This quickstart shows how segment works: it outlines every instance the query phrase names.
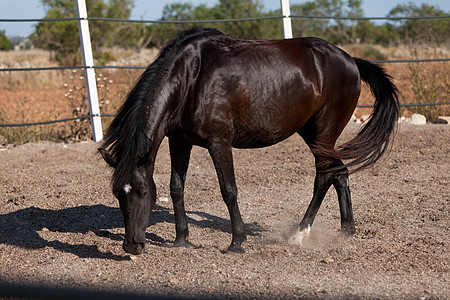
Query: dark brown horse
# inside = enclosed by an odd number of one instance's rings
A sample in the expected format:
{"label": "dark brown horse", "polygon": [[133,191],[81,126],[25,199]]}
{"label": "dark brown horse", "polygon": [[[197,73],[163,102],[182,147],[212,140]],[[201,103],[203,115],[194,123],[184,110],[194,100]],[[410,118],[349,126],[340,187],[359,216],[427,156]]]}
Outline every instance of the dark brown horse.
{"label": "dark brown horse", "polygon": [[[238,205],[232,154],[232,148],[257,148],[273,145],[297,133],[304,139],[315,157],[316,173],[313,198],[299,227],[298,233],[291,240],[300,242],[309,229],[328,189],[332,184],[337,191],[341,217],[341,230],[350,234],[355,232],[354,221],[348,184],[348,167],[352,171],[365,168],[375,163],[390,146],[398,114],[397,90],[382,68],[362,59],[353,58],[332,44],[317,38],[301,38],[286,40],[245,40],[233,38],[212,29],[194,29],[181,34],[162,50],[157,60],[148,67],[129,94],[127,99],[109,128],[99,151],[107,163],[115,169],[112,178],[113,193],[119,201],[125,224],[124,250],[133,254],[143,253],[146,241],[145,232],[156,198],[156,189],[153,177],[155,158],[161,142],[167,136],[169,140],[171,167],[170,189],[176,224],[175,246],[193,246],[188,240],[188,229],[184,204],[184,187],[191,149],[194,144],[208,149],[218,175],[221,193],[230,213],[232,232],[232,240],[228,252],[243,252],[242,243],[246,237]],[[376,99],[372,116],[355,138],[335,149],[335,143],[351,117],[360,95],[361,79],[368,83]]]}

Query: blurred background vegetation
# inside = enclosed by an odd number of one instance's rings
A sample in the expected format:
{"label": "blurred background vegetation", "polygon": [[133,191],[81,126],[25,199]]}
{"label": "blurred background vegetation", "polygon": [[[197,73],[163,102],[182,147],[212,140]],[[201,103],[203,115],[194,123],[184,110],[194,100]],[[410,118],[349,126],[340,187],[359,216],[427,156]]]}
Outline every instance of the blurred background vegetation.
{"label": "blurred background vegetation", "polygon": [[[362,0],[317,0],[291,5],[292,22],[294,37],[317,36],[336,44],[352,55],[373,60],[450,58],[450,18],[424,19],[395,19],[386,21],[350,20],[344,18],[363,17]],[[221,22],[199,24],[185,23],[170,24],[164,23],[132,23],[91,20],[89,24],[96,65],[147,66],[156,58],[160,49],[181,31],[197,26],[217,28],[227,34],[246,39],[274,39],[283,37],[282,23],[280,18],[253,21]],[[83,70],[50,71],[16,72],[0,72],[0,124],[26,123],[84,116],[89,113]],[[82,65],[77,21],[39,22],[24,47],[22,51],[6,51],[17,43],[7,38],[4,31],[0,31],[0,68],[19,68]],[[405,104],[450,102],[450,74],[448,61],[437,62],[389,63],[383,65],[400,90],[400,103]],[[259,0],[217,0],[213,6],[200,5],[195,6],[186,1],[168,4],[164,7],[160,21],[216,20],[281,16],[281,10],[266,10]],[[91,138],[90,119],[85,119],[51,125],[0,128],[0,144],[19,144],[41,140],[64,141],[87,140]],[[115,114],[123,102],[130,87],[143,70],[109,69],[96,69],[100,109],[102,114]],[[129,19],[135,0],[86,0],[90,17],[124,19]],[[409,2],[392,8],[386,17],[392,18],[449,15],[450,13],[431,5]],[[71,18],[77,16],[74,0],[40,0],[46,11],[46,18]],[[401,116],[408,118],[413,113],[422,113],[431,121],[436,120],[439,115],[450,115],[450,105],[430,106],[402,107]],[[373,98],[368,88],[363,84],[359,105],[369,105],[373,103]],[[371,112],[371,108],[356,108],[355,117],[360,118]],[[295,16],[341,17],[345,19],[300,18]],[[102,122],[105,130],[112,118],[103,117]]]}
{"label": "blurred background vegetation", "polygon": [[[394,20],[379,24],[369,20],[338,20],[307,18],[293,18],[293,28],[294,36],[317,36],[337,45],[354,44],[376,44],[388,46],[410,43],[423,43],[439,45],[450,43],[450,18],[422,20],[418,19]],[[140,50],[144,48],[161,48],[166,41],[181,31],[193,27],[193,24],[185,23],[180,24],[107,22],[101,21],[90,21],[90,27],[94,51],[103,63],[107,63],[109,59],[108,54],[102,52],[105,48],[113,46]],[[219,0],[212,8],[203,4],[195,6],[186,1],[165,5],[160,21],[218,20],[273,16],[281,16],[281,9],[267,11],[259,0]],[[37,47],[52,51],[55,60],[67,65],[74,65],[80,63],[78,30],[77,21],[71,22],[40,22],[32,35],[32,39]],[[318,0],[291,5],[291,15],[298,16],[363,17],[362,0]],[[259,39],[282,38],[282,29],[280,19],[269,19],[257,21],[224,23],[207,23],[198,25],[217,28],[227,34],[246,39]],[[131,16],[134,0],[87,0],[89,17],[127,19]],[[444,15],[449,13],[431,5],[411,2],[393,7],[386,17],[411,17]],[[47,12],[45,18],[76,17],[75,0],[41,0]],[[0,49],[2,44],[0,32]]]}

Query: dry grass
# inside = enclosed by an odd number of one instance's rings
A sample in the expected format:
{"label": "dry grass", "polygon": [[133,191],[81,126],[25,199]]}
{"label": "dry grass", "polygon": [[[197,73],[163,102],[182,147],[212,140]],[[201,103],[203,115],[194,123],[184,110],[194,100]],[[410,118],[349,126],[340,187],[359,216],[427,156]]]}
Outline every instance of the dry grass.
{"label": "dry grass", "polygon": [[[88,114],[84,74],[83,70],[39,71],[0,72],[0,123],[17,123],[42,121],[73,117]],[[392,75],[401,93],[399,102],[407,103],[449,102],[450,82],[447,62],[437,62],[435,63],[408,63],[385,64],[388,73]],[[62,140],[81,140],[90,138],[90,120],[86,120],[35,127],[0,129],[0,143],[21,143],[43,139]],[[122,103],[130,87],[143,71],[141,70],[110,70],[98,69],[96,73],[101,113],[115,113]],[[430,58],[450,58],[450,50],[446,48],[409,47],[405,46],[385,48],[371,45],[350,45],[342,48],[352,55],[368,59],[407,59]],[[0,52],[0,68],[19,68],[57,66],[52,60],[50,53],[42,50]],[[158,51],[154,50],[146,50],[139,53],[127,50],[113,48],[102,51],[113,61],[106,63],[110,65],[146,66],[154,60]],[[424,107],[402,109],[402,114],[409,116],[412,112],[424,113],[431,121],[438,116],[450,114],[450,107],[448,106]],[[373,99],[368,88],[364,85],[359,104],[373,104]],[[357,109],[355,113],[357,117],[370,113],[372,109]],[[103,117],[103,121],[105,128],[112,119]]]}
{"label": "dry grass", "polygon": [[[427,103],[450,102],[449,95],[450,95],[449,62],[425,62],[423,63],[392,63],[382,65],[392,77],[400,92],[400,103],[404,104],[417,103]],[[360,45],[350,45],[343,48],[353,56],[361,57],[369,60],[380,59],[386,59],[390,60],[403,59],[431,59],[450,58],[450,49],[441,47],[441,48],[421,46],[416,46],[412,47],[404,45],[386,48],[380,46]],[[401,114],[408,117],[413,113],[420,113],[425,115],[428,120],[434,120],[440,115],[450,115],[450,105],[444,106],[433,106],[411,107],[401,109]],[[373,98],[367,86],[363,85],[362,91],[359,104],[366,105],[373,104]],[[365,109],[358,108],[355,113],[357,117],[370,113],[372,109],[364,108]],[[365,55],[380,52],[383,58],[377,58],[372,55]],[[366,51],[371,48],[376,49],[376,51]]]}
{"label": "dry grass", "polygon": [[[55,89],[61,88],[62,84],[62,77],[60,71],[18,71],[16,72],[0,72],[0,90],[32,90]],[[13,51],[0,51],[0,69],[9,68],[51,67],[55,67],[58,65],[50,59],[50,52],[38,49],[33,50]]]}
{"label": "dry grass", "polygon": [[[9,124],[35,122],[83,116],[89,113],[84,75],[84,70],[63,70],[59,71],[28,71],[0,72],[0,123]],[[89,118],[72,122],[34,127],[8,128],[0,128],[0,144],[11,143],[18,144],[41,140],[84,140],[91,137]],[[130,87],[140,74],[141,70],[97,70],[96,74],[99,99],[102,113],[109,114],[115,113],[124,99]],[[18,51],[0,52],[0,68],[23,68],[57,66],[51,59],[50,53],[41,50]],[[107,65],[148,65],[156,58],[157,50],[146,50],[139,53],[117,49],[111,49],[109,56],[116,60]],[[108,125],[110,119],[103,118],[104,127]]]}

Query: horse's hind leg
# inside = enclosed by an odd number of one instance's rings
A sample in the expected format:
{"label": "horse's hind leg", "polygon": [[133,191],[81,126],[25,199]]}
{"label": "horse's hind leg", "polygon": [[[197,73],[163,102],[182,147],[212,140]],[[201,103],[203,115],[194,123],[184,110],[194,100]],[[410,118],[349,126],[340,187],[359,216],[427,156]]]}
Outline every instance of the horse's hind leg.
{"label": "horse's hind leg", "polygon": [[[336,190],[338,198],[340,210],[341,220],[341,231],[347,234],[355,234],[355,228],[354,219],[351,201],[350,190],[348,183],[348,171],[346,168],[344,172],[340,173],[333,176],[334,177],[333,184]],[[342,160],[338,162],[342,165]]]}
{"label": "horse's hind leg", "polygon": [[[301,244],[303,239],[309,235],[309,232],[319,208],[329,188],[333,185],[337,192],[341,217],[341,231],[351,234],[355,232],[355,228],[350,194],[350,190],[348,184],[348,170],[345,168],[338,173],[329,171],[323,170],[323,166],[333,167],[342,166],[343,162],[341,160],[320,156],[319,154],[315,154],[316,174],[314,184],[314,188],[313,197],[303,218],[299,226],[299,230],[290,240],[290,242]],[[324,144],[333,145],[345,126],[341,124],[333,124],[332,120],[327,120],[327,122],[322,122],[323,126],[330,126],[326,131],[312,118],[299,132],[311,150],[317,142]],[[327,133],[321,137],[322,131]],[[329,128],[334,128],[330,131]]]}
{"label": "horse's hind leg", "polygon": [[[341,218],[341,231],[345,233],[352,234],[355,232],[354,220],[351,201],[350,190],[348,184],[348,171],[346,167],[338,173],[326,172],[320,171],[321,163],[318,163],[316,158],[316,180],[323,183],[322,188],[326,187],[328,189],[332,183],[337,193]],[[301,223],[300,227],[304,227],[311,226],[314,219],[315,213],[313,212],[309,216],[308,211]],[[330,160],[324,164],[333,167],[342,166],[343,162],[338,159],[327,159]],[[318,192],[322,197],[322,201],[326,191],[323,192],[323,197],[320,191],[321,187],[319,183]],[[313,196],[313,200],[311,203],[315,202]],[[315,194],[316,192],[316,185],[315,187]]]}
{"label": "horse's hind leg", "polygon": [[[304,239],[308,237],[310,230],[320,206],[327,192],[331,185],[335,187],[338,197],[341,219],[341,231],[348,234],[352,234],[355,232],[355,228],[351,201],[350,190],[348,184],[348,171],[345,170],[338,174],[327,172],[321,172],[320,169],[322,159],[316,157],[316,175],[314,183],[314,190],[313,197],[295,235],[290,238],[289,242],[297,244],[301,244]],[[333,166],[343,164],[340,160],[336,160],[329,162]]]}
{"label": "horse's hind leg", "polygon": [[[302,220],[299,225],[298,231],[289,239],[289,242],[295,244],[302,244],[303,240],[309,236],[310,230],[315,218],[317,213],[326,194],[328,190],[333,183],[333,179],[332,176],[318,172],[316,172],[314,183],[314,190],[312,199]],[[320,164],[320,159],[316,158],[316,166]]]}
{"label": "horse's hind leg", "polygon": [[169,137],[169,143],[171,162],[170,192],[173,203],[176,228],[176,238],[174,246],[179,247],[193,247],[194,245],[188,241],[189,234],[185,209],[184,204],[184,188],[192,145],[177,137]]}

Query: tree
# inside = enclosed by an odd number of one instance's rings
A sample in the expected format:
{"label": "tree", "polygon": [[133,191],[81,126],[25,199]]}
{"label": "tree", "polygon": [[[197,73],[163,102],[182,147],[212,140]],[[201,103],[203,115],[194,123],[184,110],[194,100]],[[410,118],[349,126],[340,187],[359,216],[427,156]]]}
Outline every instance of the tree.
{"label": "tree", "polygon": [[[189,3],[175,3],[169,4],[164,7],[163,14],[160,21],[181,21],[204,20],[215,20],[234,19],[280,15],[280,11],[265,13],[263,5],[260,4],[260,0],[220,0],[216,5],[210,8],[203,4],[195,6]],[[229,23],[222,22],[199,24],[186,23],[168,24],[153,24],[148,26],[146,30],[147,36],[151,38],[151,46],[161,47],[170,38],[182,31],[197,26],[201,27],[206,26],[216,28],[227,34],[242,38],[257,39],[281,37],[281,22],[278,20],[265,20],[261,21],[240,21]]]}
{"label": "tree", "polygon": [[[300,18],[294,19],[293,28],[296,36],[315,36],[323,38],[333,43],[340,43],[340,44],[361,42],[361,33],[367,32],[371,25],[370,21],[358,20],[330,19]],[[358,17],[363,17],[362,0],[350,0],[346,1],[340,0],[318,0],[316,1],[309,1],[299,5],[293,5],[291,9],[294,15],[328,17],[343,17],[347,18]]]}
{"label": "tree", "polygon": [[11,49],[11,44],[10,40],[6,37],[5,32],[0,30],[0,50],[5,51],[7,51]]}
{"label": "tree", "polygon": [[[235,19],[259,17],[265,16],[262,5],[259,0],[251,1],[253,0],[219,0],[219,2],[214,9],[214,19]],[[225,33],[238,37],[252,39],[257,39],[262,37],[262,29],[259,22],[251,21],[238,21],[236,22],[232,22],[222,23],[220,27]]]}
{"label": "tree", "polygon": [[[207,12],[205,16],[198,16],[196,13],[196,8],[189,3],[172,3],[174,4],[169,4],[164,7],[161,19],[159,20],[166,21],[187,21],[206,18],[210,17]],[[156,35],[160,41],[158,45],[162,46],[166,39],[173,37],[177,34],[182,31],[192,27],[194,25],[187,23],[172,23],[170,24],[160,24],[158,27],[159,29]],[[204,5],[200,5],[201,8],[205,7]]]}
{"label": "tree", "polygon": [[[155,23],[150,25],[142,24],[127,24],[123,31],[130,40],[127,41],[128,45],[136,45],[137,50],[147,47],[152,47],[161,48],[167,41],[169,39],[176,36],[180,32],[196,26],[191,23]],[[212,10],[205,5],[202,4],[195,7],[189,3],[172,3],[164,6],[162,16],[158,21],[181,21],[200,20],[213,19]],[[120,40],[117,45],[121,46]]]}
{"label": "tree", "polygon": [[[53,51],[55,54],[55,59],[61,63],[71,65],[79,63],[81,58],[79,54],[80,45],[78,31],[78,25],[76,21],[58,21],[56,22],[39,22],[36,26],[35,31],[32,36],[35,44],[39,47]],[[89,17],[118,18],[125,19],[129,18],[133,4],[133,0],[107,0],[107,4],[102,0],[86,0]],[[116,22],[90,21],[90,28],[92,45],[95,52],[99,52],[102,47],[114,45],[117,40],[124,38],[119,33],[124,26],[124,23]],[[46,12],[45,18],[73,18],[77,16],[76,10],[75,1],[71,0],[41,0]]]}
{"label": "tree", "polygon": [[[419,42],[422,43],[429,43],[433,42],[438,44],[447,43],[450,41],[449,31],[450,33],[450,20],[446,18],[444,19],[412,19],[393,21],[392,23],[395,27],[400,37],[406,38],[415,43]],[[389,13],[388,17],[410,17],[433,16],[445,15],[447,13],[435,6],[423,3],[419,6],[411,2],[395,6]]]}

